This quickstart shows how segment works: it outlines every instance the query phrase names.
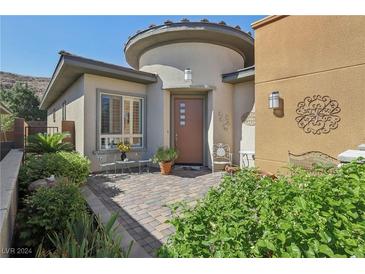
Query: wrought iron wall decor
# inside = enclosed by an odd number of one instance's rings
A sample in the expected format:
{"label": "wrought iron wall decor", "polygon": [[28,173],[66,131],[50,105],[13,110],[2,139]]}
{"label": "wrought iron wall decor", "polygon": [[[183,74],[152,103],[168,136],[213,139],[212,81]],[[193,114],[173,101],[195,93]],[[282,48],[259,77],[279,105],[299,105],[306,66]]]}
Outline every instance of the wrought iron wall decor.
{"label": "wrought iron wall decor", "polygon": [[254,126],[256,125],[255,116],[255,112],[247,112],[242,115],[241,120],[246,126]]}
{"label": "wrought iron wall decor", "polygon": [[218,114],[219,121],[221,122],[224,130],[226,131],[228,130],[230,126],[230,122],[229,115],[225,113],[219,111]]}
{"label": "wrought iron wall decor", "polygon": [[338,114],[341,110],[339,104],[336,100],[332,99],[328,96],[315,95],[311,97],[310,96],[304,97],[304,100],[298,103],[296,111],[298,115],[295,119],[298,125],[298,127],[303,129],[305,133],[311,133],[315,135],[327,134],[332,130],[336,129],[340,120],[341,120]]}

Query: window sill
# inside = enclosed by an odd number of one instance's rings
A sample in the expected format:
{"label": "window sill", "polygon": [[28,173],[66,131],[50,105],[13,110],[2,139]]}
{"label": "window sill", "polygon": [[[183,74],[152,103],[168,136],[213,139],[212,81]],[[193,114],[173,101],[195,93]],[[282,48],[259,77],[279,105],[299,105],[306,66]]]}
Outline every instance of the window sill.
{"label": "window sill", "polygon": [[[95,150],[91,153],[95,154],[93,155],[98,154],[111,154],[122,153],[117,149],[101,149],[103,150],[98,149],[100,150]],[[145,152],[148,150],[145,148],[132,148],[130,152],[127,152],[127,156],[128,154],[128,153]]]}

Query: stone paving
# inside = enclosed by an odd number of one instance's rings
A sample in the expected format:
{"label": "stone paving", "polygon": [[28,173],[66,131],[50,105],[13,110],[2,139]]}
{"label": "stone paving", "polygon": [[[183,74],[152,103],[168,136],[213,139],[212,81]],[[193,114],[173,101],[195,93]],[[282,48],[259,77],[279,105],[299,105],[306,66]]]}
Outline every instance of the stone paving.
{"label": "stone paving", "polygon": [[174,169],[171,175],[162,175],[157,171],[149,173],[125,175],[115,174],[108,175],[104,174],[93,175],[89,177],[87,185],[109,210],[119,214],[118,221],[127,231],[150,255],[154,256],[156,251],[162,244],[166,242],[170,234],[174,233],[174,228],[166,222],[171,216],[171,210],[166,206],[181,201],[185,201],[192,205],[198,199],[204,196],[210,187],[216,186],[220,183],[221,173],[212,174],[211,171],[206,169],[198,170],[184,169]]}

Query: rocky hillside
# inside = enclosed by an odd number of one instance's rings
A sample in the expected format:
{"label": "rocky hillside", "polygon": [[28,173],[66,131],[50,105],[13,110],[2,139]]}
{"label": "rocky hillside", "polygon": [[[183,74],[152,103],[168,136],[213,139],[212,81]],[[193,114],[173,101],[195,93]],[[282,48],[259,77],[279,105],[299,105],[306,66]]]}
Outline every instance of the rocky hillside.
{"label": "rocky hillside", "polygon": [[44,77],[40,77],[26,76],[12,73],[4,72],[0,71],[0,84],[1,88],[8,89],[10,88],[17,82],[23,83],[34,89],[35,89],[36,93],[39,98],[41,98],[47,87],[50,80],[50,78]]}

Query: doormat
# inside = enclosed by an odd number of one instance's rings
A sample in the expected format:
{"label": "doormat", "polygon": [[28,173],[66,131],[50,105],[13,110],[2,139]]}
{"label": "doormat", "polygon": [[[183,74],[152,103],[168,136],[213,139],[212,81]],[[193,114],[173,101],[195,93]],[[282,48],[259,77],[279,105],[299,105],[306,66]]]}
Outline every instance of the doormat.
{"label": "doormat", "polygon": [[192,170],[199,171],[203,169],[203,166],[195,166],[179,165],[175,165],[174,168],[176,170]]}

